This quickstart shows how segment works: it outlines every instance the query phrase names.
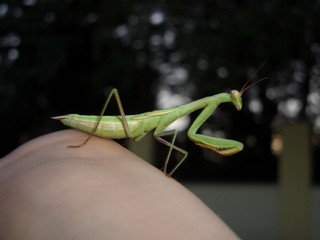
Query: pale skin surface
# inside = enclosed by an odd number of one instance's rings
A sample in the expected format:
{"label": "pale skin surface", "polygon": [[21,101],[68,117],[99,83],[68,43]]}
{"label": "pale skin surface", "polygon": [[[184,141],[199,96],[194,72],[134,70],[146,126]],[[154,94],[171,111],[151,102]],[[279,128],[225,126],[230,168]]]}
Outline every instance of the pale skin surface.
{"label": "pale skin surface", "polygon": [[22,146],[7,156],[0,160],[0,239],[39,240],[93,239],[97,240],[116,239],[122,240],[133,239],[141,240],[160,239],[190,240],[239,239],[217,215],[208,208],[195,196],[172,178],[166,176],[159,170],[150,165],[113,141],[92,137],[87,144],[79,148],[67,148],[68,145],[77,145],[85,139],[88,135],[75,130],[67,130],[46,135],[31,141]]}

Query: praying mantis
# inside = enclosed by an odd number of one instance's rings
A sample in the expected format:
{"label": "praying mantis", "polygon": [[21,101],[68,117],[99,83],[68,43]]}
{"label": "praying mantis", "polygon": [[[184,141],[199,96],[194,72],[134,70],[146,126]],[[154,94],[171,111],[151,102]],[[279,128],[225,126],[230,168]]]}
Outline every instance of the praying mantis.
{"label": "praying mantis", "polygon": [[[233,104],[238,111],[242,110],[242,95],[248,88],[264,79],[262,79],[247,86],[250,80],[246,82],[241,91],[233,90],[228,93],[222,93],[200,99],[186,104],[171,108],[132,115],[125,115],[117,89],[113,89],[110,93],[99,116],[91,116],[74,114],[70,114],[61,116],[53,117],[53,119],[59,120],[64,124],[70,127],[89,133],[88,137],[82,144],[68,147],[79,147],[85,145],[93,135],[104,138],[115,139],[131,138],[137,141],[141,140],[148,132],[154,130],[153,136],[159,142],[169,147],[168,154],[164,163],[163,172],[170,176],[175,172],[188,156],[188,152],[180,148],[174,144],[177,136],[177,130],[166,131],[167,127],[176,120],[197,110],[202,109],[202,111],[194,121],[187,132],[189,139],[201,147],[209,149],[221,155],[226,156],[237,153],[243,149],[243,143],[229,139],[217,138],[197,133],[202,124],[209,118],[220,104],[229,102]],[[116,99],[120,114],[119,116],[104,116],[105,111],[113,95]],[[168,164],[173,149],[181,153],[182,157],[168,174]],[[162,137],[172,136],[171,142]]]}

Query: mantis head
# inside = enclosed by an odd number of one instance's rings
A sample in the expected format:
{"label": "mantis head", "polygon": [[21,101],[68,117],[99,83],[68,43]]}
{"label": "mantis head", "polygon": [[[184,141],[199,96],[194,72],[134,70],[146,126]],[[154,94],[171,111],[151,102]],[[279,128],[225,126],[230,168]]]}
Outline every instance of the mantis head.
{"label": "mantis head", "polygon": [[242,108],[242,97],[241,97],[245,91],[246,91],[251,87],[256,84],[268,78],[266,77],[261,79],[250,84],[250,83],[252,79],[265,63],[265,61],[256,71],[252,76],[243,86],[240,92],[236,90],[232,90],[230,93],[230,97],[232,102],[236,108],[236,109],[240,111]]}
{"label": "mantis head", "polygon": [[240,92],[236,90],[232,90],[230,94],[231,100],[234,105],[236,108],[236,109],[240,111],[242,108],[242,101],[241,94]]}
{"label": "mantis head", "polygon": [[232,90],[230,93],[230,97],[232,102],[236,108],[236,109],[240,111],[242,108],[242,97],[241,97],[245,91],[249,89],[252,86],[268,78],[263,78],[259,80],[249,85],[248,86],[249,81],[247,81],[245,85],[243,87],[240,92],[236,90]]}

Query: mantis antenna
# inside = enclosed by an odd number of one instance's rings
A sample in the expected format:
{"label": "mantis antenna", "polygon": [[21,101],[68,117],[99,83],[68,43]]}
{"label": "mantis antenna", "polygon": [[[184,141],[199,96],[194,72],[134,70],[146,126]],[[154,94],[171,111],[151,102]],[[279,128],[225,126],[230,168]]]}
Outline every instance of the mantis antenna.
{"label": "mantis antenna", "polygon": [[249,84],[252,80],[257,74],[257,72],[261,70],[261,69],[266,63],[266,62],[265,60],[253,74],[250,78],[251,79],[247,80],[240,91],[240,95],[242,96],[244,92],[246,92],[249,88],[258,83],[262,81],[267,79],[268,77],[263,78],[254,82],[250,84]]}

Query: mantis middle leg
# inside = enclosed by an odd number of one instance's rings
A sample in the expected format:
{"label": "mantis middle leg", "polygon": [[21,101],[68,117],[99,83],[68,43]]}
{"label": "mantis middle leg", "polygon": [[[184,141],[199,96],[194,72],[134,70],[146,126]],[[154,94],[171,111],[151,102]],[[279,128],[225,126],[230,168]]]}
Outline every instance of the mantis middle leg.
{"label": "mantis middle leg", "polygon": [[[156,140],[165,145],[169,147],[169,151],[164,164],[163,171],[163,172],[169,176],[170,176],[174,173],[187,157],[188,156],[188,152],[174,145],[177,134],[177,130],[173,130],[165,132],[163,132],[163,131],[165,127],[161,126],[158,126],[155,131],[154,134],[154,138],[155,136]],[[167,172],[168,165],[172,151],[173,148],[182,154],[184,155],[182,157],[173,169],[168,173]],[[168,141],[164,139],[162,137],[169,136],[172,135],[172,139],[171,142]]]}

